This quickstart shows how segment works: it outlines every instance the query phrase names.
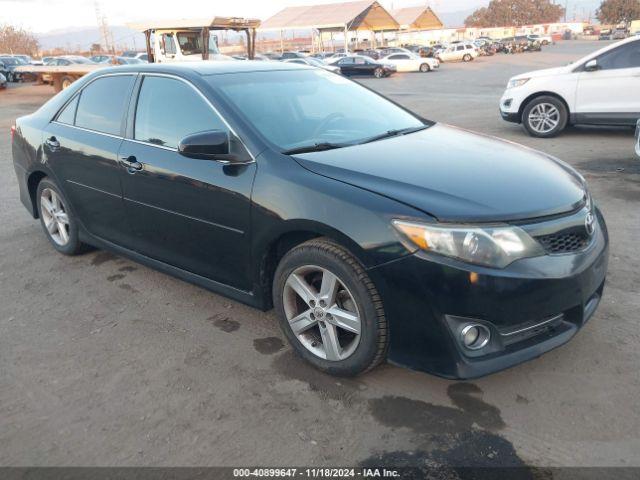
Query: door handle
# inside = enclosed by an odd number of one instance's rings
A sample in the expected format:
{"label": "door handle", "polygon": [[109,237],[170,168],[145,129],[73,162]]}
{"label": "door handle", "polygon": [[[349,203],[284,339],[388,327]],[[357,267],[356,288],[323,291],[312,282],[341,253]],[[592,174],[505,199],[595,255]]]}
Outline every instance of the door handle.
{"label": "door handle", "polygon": [[120,158],[120,163],[126,168],[129,173],[134,173],[143,169],[143,164],[137,161],[136,156],[129,156]]}
{"label": "door handle", "polygon": [[56,137],[55,136],[51,136],[45,140],[45,144],[53,151],[55,151],[59,149],[60,148],[60,144]]}

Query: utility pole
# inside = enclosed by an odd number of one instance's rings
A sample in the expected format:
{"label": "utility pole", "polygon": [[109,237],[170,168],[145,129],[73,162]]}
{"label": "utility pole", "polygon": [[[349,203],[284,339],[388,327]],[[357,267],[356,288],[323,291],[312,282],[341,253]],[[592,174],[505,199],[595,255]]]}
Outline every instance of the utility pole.
{"label": "utility pole", "polygon": [[96,0],[94,4],[95,7],[97,24],[101,34],[102,40],[104,46],[106,51],[110,52],[115,56],[115,47],[113,43],[113,37],[108,25],[108,23],[106,15],[102,13],[100,4],[98,0]]}

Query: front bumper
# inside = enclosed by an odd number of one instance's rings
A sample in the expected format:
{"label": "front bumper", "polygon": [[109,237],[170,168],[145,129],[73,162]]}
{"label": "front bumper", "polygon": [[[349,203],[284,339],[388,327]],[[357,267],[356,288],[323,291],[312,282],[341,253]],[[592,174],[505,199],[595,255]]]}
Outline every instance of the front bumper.
{"label": "front bumper", "polygon": [[[604,220],[598,212],[599,225],[589,246],[579,253],[547,256],[518,260],[503,270],[473,266],[439,256],[416,253],[372,269],[371,274],[380,290],[390,325],[389,361],[411,368],[424,371],[448,378],[467,379],[486,375],[534,358],[567,342],[585,325],[596,309],[603,293],[608,261],[608,237]],[[487,327],[491,333],[491,342],[480,351],[469,351],[462,346],[456,326],[469,319]]]}
{"label": "front bumper", "polygon": [[500,100],[499,106],[500,114],[503,120],[515,123],[521,123],[520,108],[527,95],[526,91],[519,87],[507,88]]}

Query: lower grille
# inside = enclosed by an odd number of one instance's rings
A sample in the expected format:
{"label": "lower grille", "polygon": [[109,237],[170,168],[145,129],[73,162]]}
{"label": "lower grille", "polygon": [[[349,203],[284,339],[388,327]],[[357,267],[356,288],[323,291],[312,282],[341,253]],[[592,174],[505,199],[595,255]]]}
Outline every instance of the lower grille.
{"label": "lower grille", "polygon": [[589,237],[586,233],[582,234],[573,232],[575,233],[558,233],[536,237],[547,253],[551,254],[572,253],[583,249],[589,244]]}

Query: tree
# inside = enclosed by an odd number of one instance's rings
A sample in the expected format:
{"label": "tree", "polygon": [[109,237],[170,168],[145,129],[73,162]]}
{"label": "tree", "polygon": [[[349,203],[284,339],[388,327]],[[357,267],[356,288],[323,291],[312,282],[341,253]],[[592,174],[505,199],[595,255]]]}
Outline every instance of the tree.
{"label": "tree", "polygon": [[597,18],[601,23],[606,24],[631,23],[631,21],[640,19],[640,0],[603,0],[599,8],[596,13]]}
{"label": "tree", "polygon": [[519,26],[533,24],[557,22],[563,15],[565,10],[562,6],[554,4],[551,0],[491,0],[488,6],[477,10],[465,20],[465,25],[469,27],[486,27]]}
{"label": "tree", "polygon": [[39,43],[33,34],[21,28],[8,25],[0,25],[0,52],[4,53],[36,55],[39,48]]}

